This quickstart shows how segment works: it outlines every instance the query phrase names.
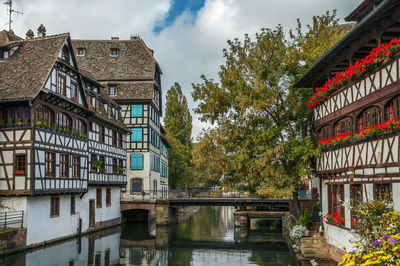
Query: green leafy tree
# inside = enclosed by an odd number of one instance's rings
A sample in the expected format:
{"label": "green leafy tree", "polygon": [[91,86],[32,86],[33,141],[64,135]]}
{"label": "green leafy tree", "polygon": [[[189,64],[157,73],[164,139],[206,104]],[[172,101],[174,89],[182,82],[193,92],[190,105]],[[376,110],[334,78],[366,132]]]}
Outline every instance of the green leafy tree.
{"label": "green leafy tree", "polygon": [[179,84],[175,83],[168,91],[166,97],[166,111],[164,121],[166,133],[166,137],[173,148],[169,152],[169,186],[172,188],[176,188],[189,187],[193,185],[193,172],[191,160],[192,142],[191,136],[192,128],[192,118],[188,106],[186,97],[183,95],[182,90]]}
{"label": "green leafy tree", "polygon": [[[202,75],[202,83],[193,86],[192,98],[199,103],[195,111],[202,121],[208,121],[215,125],[213,130],[205,134],[200,141],[199,146],[206,145],[202,150],[215,150],[217,145],[222,153],[215,158],[229,175],[231,183],[245,185],[250,192],[256,191],[260,194],[268,188],[292,191],[298,213],[299,206],[297,198],[297,191],[303,188],[305,179],[311,176],[315,160],[319,153],[315,146],[311,130],[312,112],[306,108],[305,103],[313,89],[296,89],[292,87],[295,80],[300,76],[331,46],[342,37],[345,31],[336,29],[340,27],[334,11],[332,15],[328,12],[324,15],[314,17],[312,25],[303,30],[299,21],[297,31],[291,31],[288,38],[280,24],[274,29],[263,29],[255,35],[255,41],[245,34],[243,42],[238,39],[228,42],[228,49],[223,50],[225,64],[221,66],[218,83]],[[202,172],[210,178],[218,168],[209,163]],[[194,161],[203,164],[213,158]]]}

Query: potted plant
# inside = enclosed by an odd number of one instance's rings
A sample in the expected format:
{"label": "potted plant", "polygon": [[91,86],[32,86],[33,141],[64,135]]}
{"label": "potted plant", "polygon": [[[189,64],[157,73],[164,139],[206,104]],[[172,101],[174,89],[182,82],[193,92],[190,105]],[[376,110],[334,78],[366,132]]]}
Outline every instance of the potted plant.
{"label": "potted plant", "polygon": [[74,101],[77,101],[77,97],[76,96],[72,96],[72,98],[70,98]]}

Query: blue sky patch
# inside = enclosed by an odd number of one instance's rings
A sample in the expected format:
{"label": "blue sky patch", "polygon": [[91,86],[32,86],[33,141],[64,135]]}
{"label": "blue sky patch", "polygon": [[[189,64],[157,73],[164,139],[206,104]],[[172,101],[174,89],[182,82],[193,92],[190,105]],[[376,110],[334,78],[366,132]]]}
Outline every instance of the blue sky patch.
{"label": "blue sky patch", "polygon": [[182,14],[185,10],[189,10],[191,12],[196,16],[198,11],[204,6],[205,0],[172,0],[171,8],[170,9],[167,15],[167,18],[161,22],[161,23],[154,27],[153,32],[158,33],[159,33],[165,28],[171,25],[175,21],[178,16]]}

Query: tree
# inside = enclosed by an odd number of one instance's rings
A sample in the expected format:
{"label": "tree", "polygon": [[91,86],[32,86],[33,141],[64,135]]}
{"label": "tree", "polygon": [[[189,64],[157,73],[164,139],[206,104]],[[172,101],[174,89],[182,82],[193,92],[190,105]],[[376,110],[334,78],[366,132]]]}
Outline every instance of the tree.
{"label": "tree", "polygon": [[[280,24],[274,29],[263,29],[255,35],[254,41],[246,34],[243,41],[236,39],[228,42],[229,48],[222,51],[226,61],[220,70],[218,83],[202,75],[202,84],[193,85],[192,98],[199,103],[195,111],[199,114],[201,120],[210,122],[216,126],[212,131],[205,134],[201,140],[204,150],[212,149],[217,142],[223,154],[216,157],[230,174],[232,183],[246,185],[249,191],[258,191],[261,195],[265,189],[272,187],[279,190],[289,189],[293,194],[296,209],[298,210],[297,191],[304,187],[304,180],[311,176],[314,162],[319,153],[314,144],[314,137],[311,132],[312,112],[306,108],[305,103],[313,89],[295,89],[291,86],[327,49],[343,36],[344,32],[340,28],[334,11],[332,16],[328,11],[325,15],[313,17],[313,25],[307,27],[305,34],[299,21],[296,31],[291,31],[288,38]],[[209,169],[206,173],[210,175],[213,171]],[[196,163],[203,163],[199,159]],[[213,141],[207,140],[212,137]]]}
{"label": "tree", "polygon": [[166,111],[164,121],[167,139],[173,148],[169,152],[169,186],[172,188],[185,187],[192,186],[193,180],[193,173],[191,160],[192,142],[191,136],[192,128],[192,118],[188,106],[186,98],[183,94],[180,84],[176,83],[167,91],[166,102]]}

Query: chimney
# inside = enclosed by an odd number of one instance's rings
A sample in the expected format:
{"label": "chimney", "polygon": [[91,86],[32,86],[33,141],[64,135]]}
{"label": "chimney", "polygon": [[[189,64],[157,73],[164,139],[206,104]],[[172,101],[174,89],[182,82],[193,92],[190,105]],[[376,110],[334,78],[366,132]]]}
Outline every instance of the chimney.
{"label": "chimney", "polygon": [[43,25],[42,23],[37,30],[37,34],[39,38],[41,37],[45,37],[46,35],[46,29]]}
{"label": "chimney", "polygon": [[111,37],[111,40],[114,41],[118,41],[119,39],[119,37]]}
{"label": "chimney", "polygon": [[132,34],[130,37],[131,40],[140,40],[140,36],[136,34]]}
{"label": "chimney", "polygon": [[32,30],[30,29],[29,29],[26,34],[26,39],[28,40],[29,39],[33,39],[34,38],[34,34]]}

